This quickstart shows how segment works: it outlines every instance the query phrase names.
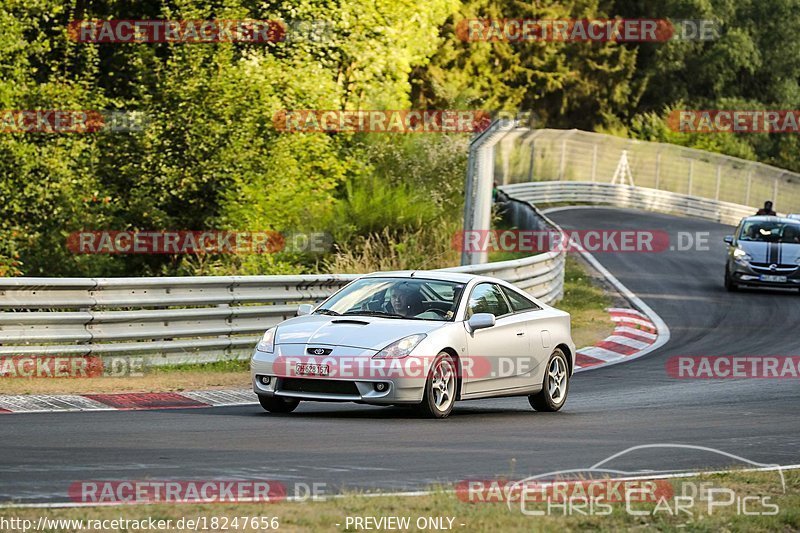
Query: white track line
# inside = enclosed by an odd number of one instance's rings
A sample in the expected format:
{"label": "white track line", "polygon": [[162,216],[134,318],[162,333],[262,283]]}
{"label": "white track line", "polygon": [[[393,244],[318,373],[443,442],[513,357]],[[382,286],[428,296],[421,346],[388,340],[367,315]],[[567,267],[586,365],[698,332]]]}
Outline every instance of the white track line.
{"label": "white track line", "polygon": [[[656,328],[658,335],[654,343],[635,354],[599,365],[585,368],[586,370],[605,367],[639,358],[652,352],[666,344],[670,338],[670,332],[668,326],[655,311],[631,291],[603,266],[591,253],[581,250],[579,253],[602,275],[637,309],[646,315]],[[576,208],[574,207],[559,207],[545,210],[541,212],[546,215],[554,212]],[[619,317],[619,322],[635,323],[637,319]]]}

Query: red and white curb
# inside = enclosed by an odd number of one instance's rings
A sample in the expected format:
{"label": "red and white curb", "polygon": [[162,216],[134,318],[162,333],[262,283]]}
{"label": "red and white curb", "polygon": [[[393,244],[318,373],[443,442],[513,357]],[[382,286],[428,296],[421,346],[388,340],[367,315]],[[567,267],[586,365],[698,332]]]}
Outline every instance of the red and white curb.
{"label": "red and white curb", "polygon": [[661,347],[670,340],[670,332],[668,326],[658,314],[624,285],[589,253],[583,250],[580,255],[613,286],[636,309],[609,308],[612,319],[616,324],[613,334],[593,347],[577,350],[576,359],[576,372],[611,365],[641,357]]}
{"label": "red and white curb", "polygon": [[612,335],[590,347],[578,349],[576,355],[576,372],[586,370],[590,368],[604,366],[627,360],[634,359],[657,342],[659,337],[657,326],[642,312],[629,308],[612,308],[607,310],[615,326]]}
{"label": "red and white curb", "polygon": [[0,395],[0,413],[21,413],[130,410],[170,409],[203,408],[257,404],[256,396],[251,389],[238,389],[236,390],[219,390],[176,392],[136,393],[87,394],[75,395]]}

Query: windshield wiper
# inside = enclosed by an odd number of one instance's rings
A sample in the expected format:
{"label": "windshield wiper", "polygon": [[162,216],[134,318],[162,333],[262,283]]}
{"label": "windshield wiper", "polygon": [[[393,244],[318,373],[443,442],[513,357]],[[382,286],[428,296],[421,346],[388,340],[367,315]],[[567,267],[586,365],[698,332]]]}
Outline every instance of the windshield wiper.
{"label": "windshield wiper", "polygon": [[344,315],[353,315],[374,316],[392,318],[399,318],[404,319],[409,318],[399,314],[391,313],[382,311],[360,310],[352,310],[344,313]]}
{"label": "windshield wiper", "polygon": [[341,313],[335,311],[330,309],[322,308],[317,310],[316,310],[314,314],[319,314],[335,316],[341,316]]}

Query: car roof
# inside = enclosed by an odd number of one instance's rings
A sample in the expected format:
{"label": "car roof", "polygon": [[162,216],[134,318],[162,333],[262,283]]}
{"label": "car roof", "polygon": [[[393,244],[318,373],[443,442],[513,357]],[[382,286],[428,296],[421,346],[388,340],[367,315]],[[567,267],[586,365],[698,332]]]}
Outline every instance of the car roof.
{"label": "car roof", "polygon": [[468,283],[473,280],[497,282],[503,281],[495,278],[466,273],[443,270],[405,270],[403,271],[375,272],[368,274],[362,277],[379,277],[402,278],[412,278],[447,281],[463,283]]}
{"label": "car roof", "polygon": [[389,278],[401,278],[435,280],[448,281],[467,284],[473,280],[477,283],[486,282],[499,284],[524,295],[528,298],[534,300],[539,306],[547,306],[532,295],[509,282],[498,278],[488,276],[443,270],[407,270],[403,271],[374,272],[363,276],[359,279],[374,277]]}
{"label": "car roof", "polygon": [[758,221],[787,223],[796,224],[800,224],[800,220],[796,218],[791,218],[779,216],[761,215],[756,215],[743,218],[742,221]]}

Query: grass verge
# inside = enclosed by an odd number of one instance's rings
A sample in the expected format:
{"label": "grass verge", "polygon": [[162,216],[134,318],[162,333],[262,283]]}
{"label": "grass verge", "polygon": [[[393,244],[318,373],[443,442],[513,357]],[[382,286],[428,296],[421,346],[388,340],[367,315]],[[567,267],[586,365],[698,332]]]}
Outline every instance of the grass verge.
{"label": "grass verge", "polygon": [[149,392],[178,392],[186,390],[204,390],[250,388],[249,361],[227,360],[212,363],[163,366],[156,366],[145,368],[141,376],[74,378],[0,378],[0,394],[71,394],[94,393]]}
{"label": "grass verge", "polygon": [[573,339],[577,348],[590,346],[607,337],[613,332],[614,325],[605,309],[614,305],[614,301],[610,294],[589,273],[585,264],[572,255],[568,255],[565,264],[564,297],[557,305],[558,308],[570,313]]}
{"label": "grass verge", "polygon": [[[784,471],[786,487],[784,492],[777,472],[733,472],[672,480],[673,494],[653,502],[629,502],[627,507],[641,514],[628,513],[625,503],[610,504],[610,511],[597,505],[594,511],[575,512],[576,506],[553,506],[550,513],[543,516],[524,515],[518,505],[509,510],[505,503],[469,503],[444,490],[423,496],[369,496],[352,494],[320,501],[249,504],[160,504],[132,506],[48,509],[10,508],[0,509],[0,521],[15,518],[37,522],[42,515],[50,519],[97,520],[127,519],[132,520],[162,519],[173,521],[168,531],[185,531],[193,529],[176,527],[180,518],[196,520],[203,516],[208,526],[216,519],[217,526],[211,530],[223,530],[222,524],[226,522],[228,531],[254,531],[250,528],[231,527],[235,517],[257,517],[276,518],[280,531],[359,531],[367,529],[356,527],[353,518],[409,517],[410,531],[436,529],[416,527],[417,520],[432,517],[452,518],[451,530],[472,531],[649,531],[797,531],[800,527],[800,470]],[[724,489],[726,494],[714,496],[714,502],[732,501],[730,505],[709,505],[709,488]],[[674,496],[694,494],[693,500],[679,502]],[[75,531],[74,523],[72,528],[50,527],[49,531]],[[121,531],[125,528],[105,528],[94,531]],[[536,504],[536,510],[544,510],[547,504]]]}

